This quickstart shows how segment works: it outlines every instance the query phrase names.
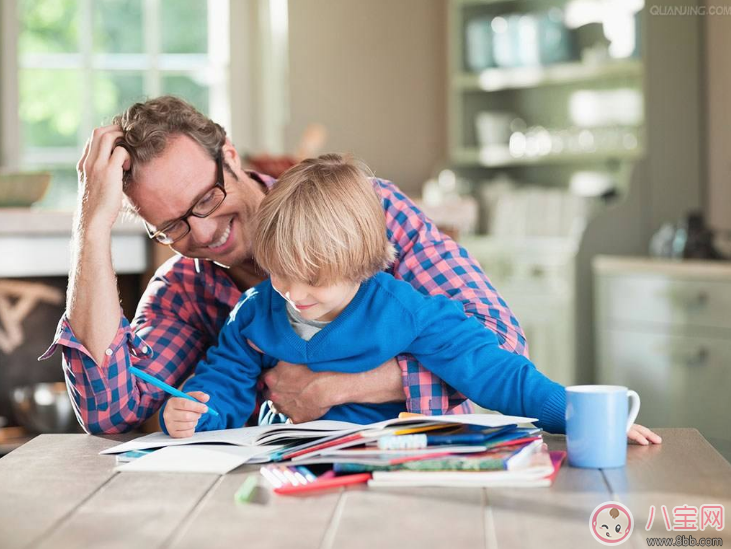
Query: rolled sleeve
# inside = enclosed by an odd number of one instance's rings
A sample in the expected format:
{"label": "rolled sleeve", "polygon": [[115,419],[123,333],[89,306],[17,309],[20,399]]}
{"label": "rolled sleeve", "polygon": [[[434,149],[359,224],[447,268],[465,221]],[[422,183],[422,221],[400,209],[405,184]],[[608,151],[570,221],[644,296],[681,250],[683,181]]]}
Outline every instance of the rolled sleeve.
{"label": "rolled sleeve", "polygon": [[153,353],[151,349],[139,336],[133,332],[127,319],[120,313],[120,321],[118,329],[111,343],[106,349],[103,364],[98,364],[86,348],[75,335],[65,313],[60,320],[53,342],[39,360],[49,359],[60,346],[63,355],[62,366],[70,398],[78,420],[87,433],[108,433],[125,431],[143,422],[151,413],[133,408],[121,409],[113,404],[120,402],[120,395],[127,395],[134,390],[132,380],[127,367],[131,361],[131,357],[152,357]]}
{"label": "rolled sleeve", "polygon": [[433,374],[427,370],[415,359],[410,355],[400,355],[396,358],[401,370],[403,384],[406,397],[406,407],[409,412],[427,415],[456,414],[468,414],[474,412],[474,406],[462,394],[446,384]]}

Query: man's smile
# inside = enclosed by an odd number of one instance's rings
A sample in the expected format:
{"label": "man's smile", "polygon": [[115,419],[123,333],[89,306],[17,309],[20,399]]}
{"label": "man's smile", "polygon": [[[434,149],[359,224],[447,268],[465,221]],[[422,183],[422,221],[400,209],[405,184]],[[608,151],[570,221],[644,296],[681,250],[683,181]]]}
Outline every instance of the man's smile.
{"label": "man's smile", "polygon": [[208,249],[215,252],[220,252],[225,247],[229,240],[232,233],[233,217],[229,222],[226,228],[221,236],[214,242],[206,247]]}

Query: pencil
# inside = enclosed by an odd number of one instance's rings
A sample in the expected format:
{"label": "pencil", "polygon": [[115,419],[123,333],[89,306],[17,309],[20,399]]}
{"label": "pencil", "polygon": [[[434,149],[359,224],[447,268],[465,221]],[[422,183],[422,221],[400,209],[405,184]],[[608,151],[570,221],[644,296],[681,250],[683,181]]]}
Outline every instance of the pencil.
{"label": "pencil", "polygon": [[[128,367],[132,374],[146,381],[168,393],[174,396],[197,402],[201,402],[191,396],[169,385],[155,377],[132,366]],[[219,414],[209,406],[206,405],[208,413],[219,418]]]}

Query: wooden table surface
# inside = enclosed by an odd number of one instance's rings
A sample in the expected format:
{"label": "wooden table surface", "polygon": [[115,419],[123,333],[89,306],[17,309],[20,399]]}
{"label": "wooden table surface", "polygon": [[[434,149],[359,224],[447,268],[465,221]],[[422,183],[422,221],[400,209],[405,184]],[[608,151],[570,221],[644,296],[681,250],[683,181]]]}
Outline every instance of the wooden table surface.
{"label": "wooden table surface", "polygon": [[[694,429],[658,429],[665,443],[652,447],[629,446],[627,467],[618,469],[586,470],[563,466],[552,488],[509,489],[349,488],[307,497],[277,496],[260,487],[252,504],[237,504],[232,497],[247,475],[258,474],[253,467],[244,467],[224,476],[209,474],[114,473],[115,458],[97,453],[131,436],[104,437],[83,435],[41,435],[0,460],[0,548],[167,547],[205,549],[221,547],[283,548],[473,548],[554,547],[567,548],[602,547],[590,536],[589,517],[596,505],[611,500],[623,502],[633,513],[637,527],[624,547],[647,547],[645,536],[674,537],[681,532],[667,532],[659,509],[665,504],[672,520],[672,507],[684,505],[722,504],[731,513],[731,465]],[[731,525],[720,532],[713,530],[686,532],[697,539],[715,537],[731,544]],[[550,449],[565,449],[565,437],[546,436]],[[656,506],[656,517],[650,533],[645,531],[650,505]]]}

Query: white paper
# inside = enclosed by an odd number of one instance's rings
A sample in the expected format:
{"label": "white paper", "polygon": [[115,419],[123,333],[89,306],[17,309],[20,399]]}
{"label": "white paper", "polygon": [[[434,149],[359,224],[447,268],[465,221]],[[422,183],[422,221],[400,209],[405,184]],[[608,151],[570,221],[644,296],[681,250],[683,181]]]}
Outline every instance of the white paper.
{"label": "white paper", "polygon": [[249,446],[213,445],[197,444],[192,446],[170,446],[155,451],[145,456],[119,466],[115,469],[119,472],[159,472],[212,473],[222,475],[247,462],[255,461],[259,457],[282,447],[280,446]]}
{"label": "white paper", "polygon": [[530,418],[492,414],[456,414],[454,415],[428,416],[418,416],[402,419],[396,418],[366,425],[335,421],[321,420],[297,424],[280,424],[213,431],[199,432],[188,438],[173,438],[162,433],[153,433],[102,451],[101,454],[115,454],[127,451],[185,445],[218,443],[239,446],[255,446],[263,443],[272,444],[283,438],[295,435],[303,438],[307,437],[316,438],[336,435],[341,436],[360,431],[372,430],[405,423],[458,423],[482,426],[487,428],[534,422],[536,418]]}
{"label": "white paper", "polygon": [[391,425],[410,421],[456,423],[482,426],[487,428],[498,427],[513,424],[534,423],[538,418],[530,418],[515,416],[509,416],[497,414],[484,413],[482,414],[462,414],[430,416],[417,416],[401,419],[388,420],[386,424]]}
{"label": "white paper", "polygon": [[174,438],[161,432],[150,434],[104,450],[99,454],[116,454],[136,450],[195,444],[226,444],[238,446],[252,446],[264,443],[274,443],[279,439],[289,435],[318,437],[333,434],[337,432],[349,433],[364,427],[361,425],[344,422],[318,420],[300,424],[281,424],[199,432],[188,438]]}

